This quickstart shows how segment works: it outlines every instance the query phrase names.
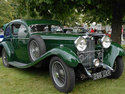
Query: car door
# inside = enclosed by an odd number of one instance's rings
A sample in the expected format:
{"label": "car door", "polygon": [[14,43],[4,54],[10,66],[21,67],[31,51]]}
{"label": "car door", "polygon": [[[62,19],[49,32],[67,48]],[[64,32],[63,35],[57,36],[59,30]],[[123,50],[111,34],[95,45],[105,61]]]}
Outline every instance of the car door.
{"label": "car door", "polygon": [[15,51],[17,59],[18,62],[25,63],[29,63],[30,62],[28,53],[27,44],[28,46],[29,35],[28,28],[22,23],[13,23],[12,25],[12,29],[13,37],[12,42],[14,46]]}

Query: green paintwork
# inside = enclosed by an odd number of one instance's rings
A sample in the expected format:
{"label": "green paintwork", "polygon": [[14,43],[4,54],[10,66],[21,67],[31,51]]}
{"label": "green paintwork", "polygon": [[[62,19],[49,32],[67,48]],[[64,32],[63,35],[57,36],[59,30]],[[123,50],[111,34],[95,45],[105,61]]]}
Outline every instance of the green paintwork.
{"label": "green paintwork", "polygon": [[71,34],[67,34],[55,33],[33,33],[33,35],[41,35],[42,39],[44,39],[44,41],[46,45],[47,51],[51,50],[53,48],[59,47],[61,44],[65,47],[70,48],[73,52],[77,53],[75,52],[77,51],[75,46],[74,43],[74,41],[81,35],[77,35],[73,34],[75,35]]}
{"label": "green paintwork", "polygon": [[[18,36],[16,36],[11,33],[11,36],[7,37],[5,35],[4,41],[2,43],[3,46],[7,52],[10,64],[16,67],[23,68],[27,68],[32,66],[40,62],[38,61],[46,58],[51,55],[57,55],[68,65],[72,67],[76,67],[79,62],[77,56],[75,56],[74,52],[76,52],[76,47],[75,49],[74,41],[79,35],[64,34],[56,33],[35,33],[33,34],[40,35],[44,40],[46,45],[47,51],[45,54],[46,55],[41,56],[41,58],[34,62],[30,62],[30,60],[28,54],[28,49],[27,49],[29,37],[32,36],[28,28],[28,25],[33,24],[55,24],[60,25],[60,23],[56,21],[47,20],[47,22],[45,22],[45,20],[28,20],[29,21],[23,20],[15,20],[5,25],[5,27],[12,24],[13,23],[22,23],[26,28],[27,26],[27,30],[29,33],[29,35],[25,37],[23,37],[23,39]],[[60,48],[60,45],[63,44],[64,48]],[[69,56],[68,58],[66,55],[66,53]],[[69,49],[70,47],[70,51]],[[14,50],[11,50],[12,49]]]}
{"label": "green paintwork", "polygon": [[[48,20],[14,20],[7,24],[6,25],[4,28],[7,26],[12,24],[13,23],[21,23],[26,27],[27,31],[22,33],[28,33],[26,34],[27,35],[23,34],[20,36],[16,36],[12,34],[8,37],[5,36],[3,41],[2,44],[6,51],[9,59],[9,64],[10,64],[16,67],[21,68],[27,68],[33,66],[38,63],[42,60],[43,60],[51,56],[55,55],[61,58],[68,66],[72,67],[76,67],[80,62],[76,53],[77,53],[77,50],[74,44],[74,42],[79,36],[83,36],[83,34],[67,34],[56,32],[57,33],[51,32],[47,32],[35,33],[31,33],[29,28],[28,27],[29,25],[34,24],[53,24],[60,25],[60,23],[56,21]],[[30,62],[29,56],[28,53],[28,46],[29,38],[33,35],[40,35],[43,39],[45,43],[46,47],[47,50],[45,54],[44,54],[35,61],[34,62]],[[104,63],[112,67],[114,63],[115,58],[118,56],[123,56],[124,54],[124,50],[117,44],[113,42],[110,48],[104,50]],[[96,47],[97,49],[102,48],[100,45]]]}
{"label": "green paintwork", "polygon": [[28,20],[16,19],[18,20],[14,20],[4,25],[5,28],[8,24],[13,23],[17,23],[15,22],[19,23],[20,22],[28,26],[32,25],[33,24],[42,24],[49,25],[47,24],[52,25],[50,24],[55,25],[63,26],[61,24],[61,23],[55,20],[44,20],[46,19],[38,20]]}
{"label": "green paintwork", "polygon": [[60,47],[52,49],[44,54],[40,57],[34,62],[29,62],[31,63],[26,64],[19,62],[15,62],[15,60],[13,64],[13,62],[10,62],[8,63],[16,67],[21,68],[27,68],[33,66],[38,63],[42,60],[43,60],[48,57],[51,56],[57,56],[61,58],[65,63],[71,67],[76,67],[80,61],[79,60],[75,53],[71,50],[69,48],[63,47]]}
{"label": "green paintwork", "polygon": [[110,48],[104,50],[104,63],[110,66],[111,67],[113,67],[114,63],[115,60],[117,56],[121,56],[125,55],[124,49],[118,44],[114,42],[113,41],[110,47]]}
{"label": "green paintwork", "polygon": [[76,67],[80,61],[79,60],[77,56],[71,49],[64,47],[57,47],[59,48],[54,48],[46,53],[38,59],[35,63],[39,62],[45,58],[49,56],[53,56],[54,55],[58,56],[68,65],[72,67]]}
{"label": "green paintwork", "polygon": [[17,58],[16,57],[14,54],[14,49],[12,43],[8,41],[4,42],[1,43],[4,48],[6,52],[8,57],[8,61],[12,61]]}
{"label": "green paintwork", "polygon": [[33,24],[37,24],[35,23],[40,24],[47,24],[52,25],[50,24],[56,25],[60,25],[62,24],[58,21],[54,20],[49,20],[43,19],[41,20],[24,20],[28,26],[32,25]]}

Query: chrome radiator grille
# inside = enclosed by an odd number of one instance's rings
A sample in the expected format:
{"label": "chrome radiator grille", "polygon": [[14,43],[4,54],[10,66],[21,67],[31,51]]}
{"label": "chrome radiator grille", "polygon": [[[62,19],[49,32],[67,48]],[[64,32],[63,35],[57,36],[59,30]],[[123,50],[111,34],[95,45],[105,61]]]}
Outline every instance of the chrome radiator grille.
{"label": "chrome radiator grille", "polygon": [[[90,68],[94,67],[93,62],[93,61],[95,58],[99,58],[101,59],[102,57],[102,51],[100,50],[96,51],[98,50],[95,50],[95,40],[90,38],[87,38],[87,46],[86,50],[82,52],[78,52],[78,55],[81,62],[85,67],[89,69]],[[98,57],[98,53],[99,53],[99,57]],[[101,55],[100,53],[101,51]]]}

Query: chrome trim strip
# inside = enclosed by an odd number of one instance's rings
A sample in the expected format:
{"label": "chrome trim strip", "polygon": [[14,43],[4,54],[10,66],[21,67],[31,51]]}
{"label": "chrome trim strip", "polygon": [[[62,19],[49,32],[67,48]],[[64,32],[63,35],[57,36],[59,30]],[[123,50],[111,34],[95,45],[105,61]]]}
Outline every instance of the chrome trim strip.
{"label": "chrome trim strip", "polygon": [[101,63],[101,66],[105,69],[113,71],[115,70],[111,67],[103,63]]}
{"label": "chrome trim strip", "polygon": [[73,38],[67,37],[69,38],[63,37],[58,38],[50,37],[51,38],[47,37],[42,37],[43,39],[50,40],[76,40],[78,38]]}
{"label": "chrome trim strip", "polygon": [[85,68],[84,68],[87,74],[90,78],[92,78],[92,74]]}
{"label": "chrome trim strip", "polygon": [[[51,38],[45,37],[47,38],[43,37],[42,36],[43,39],[52,40],[75,40],[75,38],[59,38],[61,39],[57,38],[55,38],[49,37]],[[28,38],[12,38],[15,39],[30,39]]]}
{"label": "chrome trim strip", "polygon": [[95,52],[99,52],[103,50],[93,50],[95,51],[91,51],[81,52],[78,53],[88,53]]}
{"label": "chrome trim strip", "polygon": [[22,40],[26,39],[30,39],[28,38],[11,38],[14,39],[19,39],[17,40],[24,39]]}

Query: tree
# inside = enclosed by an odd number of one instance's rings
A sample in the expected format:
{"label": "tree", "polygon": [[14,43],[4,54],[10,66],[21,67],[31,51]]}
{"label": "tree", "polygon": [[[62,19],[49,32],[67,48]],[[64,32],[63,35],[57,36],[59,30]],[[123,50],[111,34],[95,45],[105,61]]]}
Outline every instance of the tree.
{"label": "tree", "polygon": [[72,8],[72,3],[70,2],[65,2],[62,0],[56,1],[58,0],[37,0],[37,3],[36,0],[15,0],[15,3],[16,1],[19,5],[18,10],[23,16],[22,18],[29,18],[27,19],[33,18],[38,19],[36,18],[49,19],[53,19],[58,20],[64,24],[62,25],[74,26],[76,21],[78,22],[79,20],[79,14],[73,6]]}
{"label": "tree", "polygon": [[[92,22],[93,21],[105,23],[105,24],[110,23],[112,27],[112,39],[120,44],[121,42],[121,31],[123,18],[125,14],[124,12],[125,10],[125,1],[123,0],[36,0],[17,0],[18,3],[20,8],[18,9],[24,8],[25,10],[24,14],[27,14],[31,16],[31,17],[35,17],[40,16],[42,18],[53,19],[57,19],[63,22],[64,20],[64,23],[73,19],[69,19],[71,18],[75,15],[72,14],[77,14],[75,13],[86,15],[89,20],[88,22]],[[87,16],[88,15],[90,16]],[[68,19],[70,20],[67,20]]]}
{"label": "tree", "polygon": [[15,6],[12,5],[14,4],[12,0],[0,0],[0,27],[4,26],[2,25],[16,18],[17,16],[16,15],[17,13],[14,8]]}
{"label": "tree", "polygon": [[81,11],[84,12],[89,15],[86,16],[90,15],[89,18],[89,19],[91,23],[94,19],[98,22],[101,22],[105,24],[111,24],[112,28],[112,40],[120,44],[121,44],[121,33],[123,18],[125,15],[125,8],[124,4],[125,6],[125,1],[123,0],[87,0],[86,4],[85,1],[83,5],[84,9]]}
{"label": "tree", "polygon": [[10,11],[11,9],[9,5],[8,7],[8,2],[7,2],[4,0],[0,0],[0,27],[5,23],[9,21],[11,21],[9,20],[13,18],[13,16],[11,15],[13,15]]}

